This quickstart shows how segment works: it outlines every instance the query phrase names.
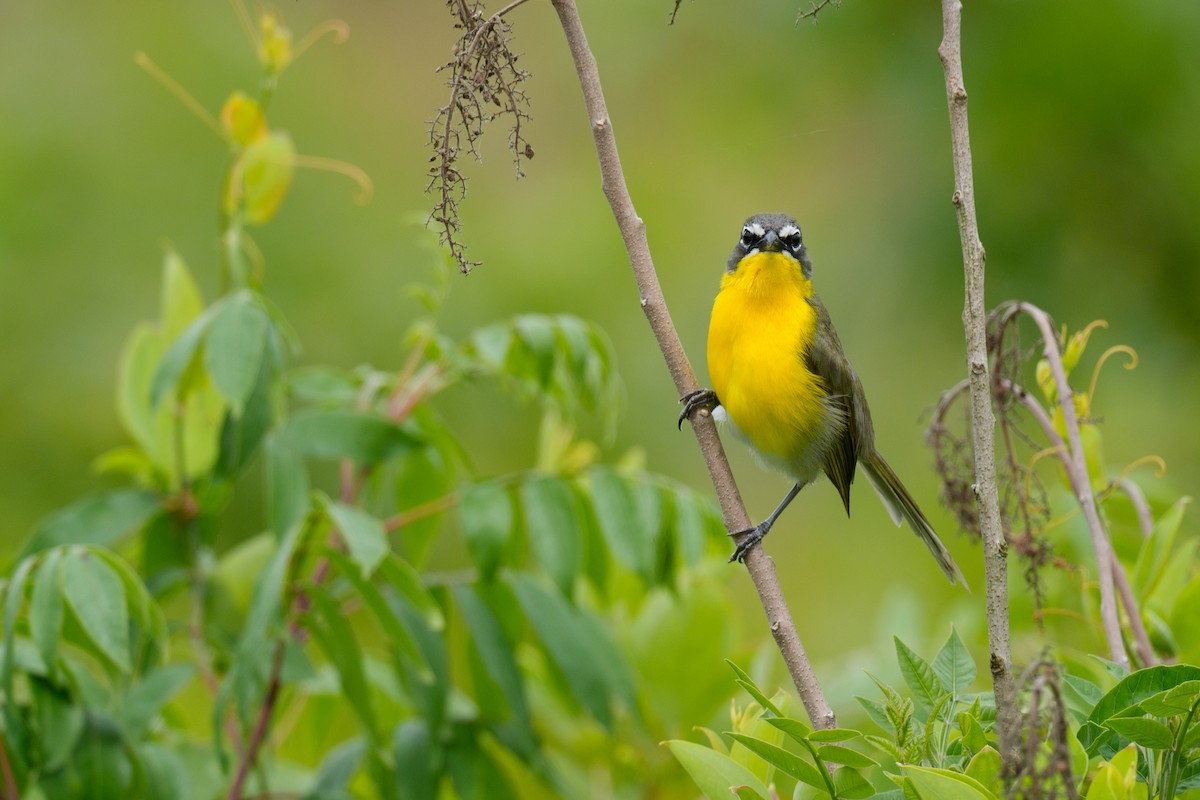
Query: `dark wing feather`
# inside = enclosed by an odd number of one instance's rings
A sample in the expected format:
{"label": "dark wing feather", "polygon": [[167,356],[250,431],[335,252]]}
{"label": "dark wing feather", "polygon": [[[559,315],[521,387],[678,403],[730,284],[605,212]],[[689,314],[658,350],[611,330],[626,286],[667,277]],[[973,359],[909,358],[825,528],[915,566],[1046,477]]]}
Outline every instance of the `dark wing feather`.
{"label": "dark wing feather", "polygon": [[807,369],[822,379],[826,391],[828,408],[844,421],[838,436],[825,454],[824,471],[839,492],[848,514],[850,505],[850,489],[859,459],[873,448],[873,433],[869,410],[866,404],[864,392],[852,367],[846,358],[828,313],[817,297],[808,300],[818,315],[813,342],[804,356]]}

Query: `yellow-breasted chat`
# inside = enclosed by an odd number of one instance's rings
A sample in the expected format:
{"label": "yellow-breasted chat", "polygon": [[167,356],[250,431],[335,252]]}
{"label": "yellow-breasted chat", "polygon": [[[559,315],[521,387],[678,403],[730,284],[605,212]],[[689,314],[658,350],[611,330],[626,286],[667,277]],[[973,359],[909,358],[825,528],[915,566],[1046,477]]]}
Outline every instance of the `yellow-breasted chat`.
{"label": "yellow-breasted chat", "polygon": [[958,566],[894,471],[875,448],[873,427],[863,387],[844,353],[829,315],[812,287],[812,266],[797,221],[786,214],[757,214],[746,220],[727,264],[711,314],[706,355],[712,387],[686,394],[679,422],[703,407],[750,445],[764,463],[786,474],[796,482],[769,517],[743,534],[730,560],[743,560],[748,551],[759,543],[801,489],[824,472],[836,487],[849,514],[850,488],[859,464],[897,525],[906,521],[931,552],[950,581],[966,583]]}

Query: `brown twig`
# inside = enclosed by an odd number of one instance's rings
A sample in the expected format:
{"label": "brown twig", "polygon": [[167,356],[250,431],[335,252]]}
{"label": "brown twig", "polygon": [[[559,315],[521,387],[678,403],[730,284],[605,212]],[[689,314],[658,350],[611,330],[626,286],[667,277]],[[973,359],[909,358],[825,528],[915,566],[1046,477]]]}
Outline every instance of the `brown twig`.
{"label": "brown twig", "polygon": [[974,203],[972,163],[967,110],[967,99],[961,61],[961,0],[942,0],[944,36],[937,50],[944,69],[950,119],[955,185],[952,201],[956,209],[964,260],[965,298],[963,315],[968,359],[975,467],[975,494],[977,498],[985,564],[985,594],[992,679],[997,709],[997,728],[1001,757],[1010,771],[1019,758],[1018,718],[1011,653],[1007,582],[1007,551],[1000,511],[995,470],[994,436],[995,422],[992,409],[986,344],[985,279],[985,252],[980,239]]}
{"label": "brown twig", "polygon": [[[1057,788],[1061,787],[1067,800],[1079,800],[1071,770],[1071,757],[1066,707],[1063,701],[1057,669],[1053,664],[1043,659],[1030,666],[1021,677],[1020,685],[1029,687],[1030,697],[1025,727],[1023,732],[1025,740],[1025,759],[1009,786],[1007,797],[1023,800],[1050,800],[1059,796]],[[1039,758],[1047,741],[1051,751],[1048,758]]]}
{"label": "brown twig", "polygon": [[[1110,557],[1111,573],[1117,595],[1126,611],[1138,656],[1144,666],[1150,666],[1159,663],[1151,644],[1136,601],[1123,566],[1115,556]],[[1000,390],[1014,396],[1036,421],[1067,474],[1071,475],[1076,466],[1066,442],[1062,439],[1045,409],[1021,386],[1006,379],[1000,385]],[[1090,488],[1090,481],[1085,473],[1084,479]],[[1102,531],[1106,541],[1108,535]]]}
{"label": "brown twig", "polygon": [[797,24],[806,19],[811,19],[815,25],[818,20],[818,14],[830,4],[840,8],[841,0],[814,0],[810,0],[810,9],[799,12],[796,18]]}
{"label": "brown twig", "polygon": [[404,511],[399,512],[386,519],[384,523],[385,530],[391,533],[422,519],[447,510],[456,506],[460,499],[457,492],[413,507]]}
{"label": "brown twig", "polygon": [[6,800],[19,800],[20,796],[7,752],[7,744],[6,737],[0,734],[0,771],[3,775],[5,786],[5,796]]}
{"label": "brown twig", "polygon": [[1153,514],[1144,494],[1138,485],[1127,476],[1116,481],[1116,487],[1122,490],[1129,498],[1134,507],[1139,523],[1139,527],[1143,537],[1148,538],[1153,534],[1154,528]]}
{"label": "brown twig", "polygon": [[[645,226],[634,207],[627,188],[594,57],[588,45],[575,0],[552,0],[566,37],[581,86],[600,167],[603,190],[619,228],[641,298],[641,304],[680,397],[697,388],[695,377],[670,317],[653,264],[645,232]],[[785,602],[772,561],[759,546],[747,554],[746,565],[768,618],[770,628],[813,725],[819,728],[834,727],[837,722],[811,667]],[[729,531],[749,529],[751,525],[711,418],[706,415],[693,418],[693,425]]]}
{"label": "brown twig", "polygon": [[464,31],[456,45],[452,60],[441,69],[451,69],[449,101],[437,113],[429,128],[433,154],[426,191],[436,194],[436,200],[430,218],[440,226],[439,237],[464,274],[480,263],[467,258],[464,244],[459,238],[460,225],[458,203],[466,194],[466,180],[456,165],[464,141],[469,152],[477,158],[476,139],[482,134],[483,126],[504,113],[512,118],[509,142],[518,176],[522,175],[521,160],[533,158],[533,150],[521,131],[522,121],[528,119],[527,100],[521,84],[528,74],[517,66],[518,57],[510,50],[507,38],[509,31],[504,16],[528,0],[514,0],[491,16],[484,17],[480,0],[450,0],[448,4],[456,16],[456,27]]}
{"label": "brown twig", "polygon": [[258,754],[265,741],[270,726],[270,722],[282,683],[281,675],[286,645],[285,640],[281,639],[277,642],[270,670],[266,693],[243,757],[239,761],[238,768],[227,795],[227,800],[241,800],[243,787],[251,769],[256,762]]}
{"label": "brown twig", "polygon": [[1041,332],[1044,356],[1049,364],[1054,380],[1067,438],[1069,457],[1063,461],[1073,491],[1087,523],[1097,564],[1097,576],[1100,594],[1100,617],[1112,659],[1129,669],[1130,663],[1121,635],[1113,578],[1113,563],[1115,559],[1107,533],[1100,519],[1090,481],[1076,411],[1073,391],[1068,383],[1054,327],[1047,313],[1029,303],[1016,303],[1012,308],[1012,313],[1024,313],[1033,320]]}

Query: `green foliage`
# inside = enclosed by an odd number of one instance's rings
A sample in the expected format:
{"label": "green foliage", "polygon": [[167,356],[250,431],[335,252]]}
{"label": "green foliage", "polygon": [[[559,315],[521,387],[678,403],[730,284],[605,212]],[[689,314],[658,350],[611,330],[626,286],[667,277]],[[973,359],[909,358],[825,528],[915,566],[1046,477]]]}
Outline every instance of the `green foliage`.
{"label": "green foliage", "polygon": [[[850,800],[875,796],[876,791],[863,772],[878,767],[878,761],[844,743],[861,739],[862,733],[851,729],[814,730],[803,721],[787,716],[788,698],[782,694],[770,699],[743,669],[729,661],[737,682],[755,701],[741,711],[735,707],[732,717],[734,729],[725,733],[723,739],[711,733],[709,748],[682,741],[665,743],[709,799],[726,798],[732,794],[763,798],[779,796],[777,784],[798,797],[821,797]],[[743,786],[750,790],[751,794],[743,794]]]}
{"label": "green foliage", "polygon": [[[610,430],[619,412],[621,389],[609,340],[595,325],[572,316],[526,314],[450,339],[436,325],[446,286],[442,253],[424,296],[428,315],[411,321],[406,363],[394,368],[297,365],[298,338],[264,291],[265,261],[244,230],[272,219],[288,192],[298,158],[290,137],[268,128],[266,114],[277,73],[290,62],[290,35],[269,12],[259,18],[264,90],[256,100],[235,92],[221,114],[221,130],[232,148],[221,200],[220,296],[206,302],[183,256],[171,249],[164,257],[159,315],[134,327],[119,361],[116,405],[129,442],[101,457],[99,466],[118,486],[92,494],[46,518],[26,544],[3,586],[2,692],[4,773],[22,797],[206,798],[284,794],[315,799],[581,796],[584,776],[603,768],[613,786],[640,787],[641,769],[620,767],[610,754],[637,745],[634,758],[651,767],[661,758],[652,741],[684,724],[663,709],[691,708],[696,689],[681,681],[681,702],[658,680],[654,700],[616,621],[634,620],[651,632],[680,607],[720,599],[719,586],[703,575],[725,538],[711,501],[624,458],[621,467],[601,460],[599,446],[576,440],[573,424],[586,414]],[[509,475],[478,474],[436,405],[441,390],[485,384],[513,393],[543,419],[539,463]],[[679,636],[673,663],[684,663],[699,642],[723,642],[724,611]]]}
{"label": "green foliage", "polygon": [[1146,784],[1151,797],[1171,800],[1187,789],[1200,788],[1200,667],[1175,665],[1153,667],[1130,674],[1099,699],[1078,734],[1089,755],[1098,755],[1110,761],[1113,770],[1104,776],[1106,783],[1122,770],[1117,761],[1118,754],[1128,749],[1137,750],[1136,772],[1137,780]]}

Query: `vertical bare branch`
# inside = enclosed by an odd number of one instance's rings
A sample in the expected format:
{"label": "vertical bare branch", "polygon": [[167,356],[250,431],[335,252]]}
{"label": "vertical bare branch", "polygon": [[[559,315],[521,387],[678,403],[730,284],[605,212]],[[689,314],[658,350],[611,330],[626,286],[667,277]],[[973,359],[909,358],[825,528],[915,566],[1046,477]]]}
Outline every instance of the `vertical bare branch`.
{"label": "vertical bare branch", "polygon": [[1028,315],[1038,325],[1043,341],[1043,353],[1049,364],[1055,383],[1069,447],[1069,460],[1063,459],[1071,485],[1088,526],[1097,563],[1097,574],[1100,592],[1100,615],[1112,659],[1127,668],[1131,665],[1121,635],[1113,577],[1113,564],[1115,559],[1107,533],[1100,519],[1090,481],[1080,434],[1073,391],[1068,383],[1053,325],[1048,315],[1040,309],[1027,303],[1018,303],[1015,309]]}
{"label": "vertical bare branch", "polygon": [[[618,224],[640,294],[641,304],[680,396],[697,388],[695,377],[670,317],[655,273],[642,219],[637,215],[626,185],[593,54],[589,48],[574,0],[552,0],[566,37],[582,89],[601,171],[602,188]],[[752,549],[746,559],[746,567],[757,589],[773,635],[812,723],[819,728],[835,727],[836,720],[811,667],[782,594],[772,561],[760,547]],[[751,525],[710,416],[698,417],[693,426],[730,531],[749,529]]]}
{"label": "vertical bare branch", "polygon": [[974,203],[972,165],[967,110],[967,99],[961,62],[961,0],[942,0],[944,35],[938,50],[944,69],[950,118],[955,184],[953,201],[957,214],[964,259],[965,285],[964,323],[968,358],[976,482],[974,488],[978,504],[985,563],[985,593],[992,677],[998,715],[997,724],[1001,756],[1010,771],[1019,759],[1018,719],[1011,653],[1007,582],[1007,549],[1001,520],[995,470],[994,427],[986,344],[986,317],[984,297],[985,253],[979,235]]}
{"label": "vertical bare branch", "polygon": [[[1088,487],[1086,492],[1091,496],[1090,479],[1086,472],[1086,464],[1081,476],[1077,471],[1077,466],[1070,448],[1057,431],[1048,413],[1024,388],[1007,379],[1001,379],[997,389],[1015,397],[1037,422],[1051,447],[1057,455],[1075,490],[1079,480]],[[1108,547],[1112,581],[1128,617],[1136,652],[1142,664],[1148,666],[1159,663],[1149,639],[1141,614],[1124,568]],[[1093,531],[1093,537],[1098,536],[1108,543],[1107,532],[1100,526],[1098,531]],[[1114,643],[1109,630],[1112,620],[1105,621],[1105,630],[1111,647]],[[1121,643],[1119,620],[1116,625],[1117,643]],[[1096,525],[1100,525],[1099,516],[1095,515]],[[1124,656],[1124,647],[1120,645],[1121,652]],[[1111,613],[1116,614],[1115,607]]]}

